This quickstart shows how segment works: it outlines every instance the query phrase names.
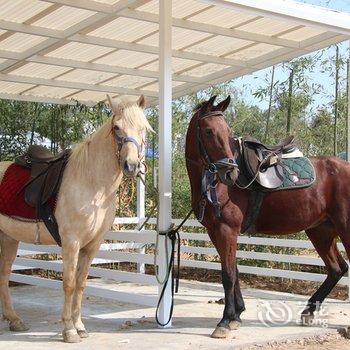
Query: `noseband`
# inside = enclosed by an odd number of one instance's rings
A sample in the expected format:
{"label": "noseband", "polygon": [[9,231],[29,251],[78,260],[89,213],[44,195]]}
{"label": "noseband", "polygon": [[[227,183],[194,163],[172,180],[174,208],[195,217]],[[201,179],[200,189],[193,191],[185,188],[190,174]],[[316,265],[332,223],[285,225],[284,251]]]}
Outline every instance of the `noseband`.
{"label": "noseband", "polygon": [[128,137],[122,137],[118,135],[116,134],[118,133],[114,133],[117,145],[118,145],[118,148],[119,154],[123,145],[129,142],[133,143],[136,147],[138,152],[139,159],[142,152],[142,148],[135,138],[127,136]]}

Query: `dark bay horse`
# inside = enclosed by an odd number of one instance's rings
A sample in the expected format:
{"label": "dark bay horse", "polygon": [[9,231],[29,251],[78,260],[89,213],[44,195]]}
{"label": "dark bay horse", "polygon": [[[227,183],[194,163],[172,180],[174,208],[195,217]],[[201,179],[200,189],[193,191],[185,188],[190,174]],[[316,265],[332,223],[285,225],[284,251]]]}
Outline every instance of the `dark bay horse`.
{"label": "dark bay horse", "polygon": [[[256,223],[256,233],[284,235],[304,230],[324,262],[328,272],[326,279],[309,300],[302,314],[302,323],[308,323],[314,316],[314,312],[341,278],[348,270],[348,266],[338,250],[336,243],[338,236],[345,247],[348,258],[350,254],[350,164],[335,157],[316,157],[311,159],[316,172],[316,180],[312,186],[307,188],[266,193]],[[240,289],[236,264],[237,239],[247,212],[249,196],[249,190],[238,188],[235,184],[240,170],[235,167],[230,167],[230,177],[218,182],[216,192],[220,204],[221,216],[216,215],[214,205],[206,203],[202,224],[207,228],[208,233],[220,256],[222,268],[222,281],[225,293],[225,306],[223,316],[211,337],[220,338],[227,337],[230,330],[237,328],[241,322],[240,315],[245,309],[244,303]],[[202,174],[210,163],[235,159],[235,153],[230,146],[230,130],[222,114],[229,105],[230,97],[214,106],[215,96],[197,107],[190,122],[186,139],[186,162],[192,190],[192,207],[198,219],[200,215],[200,202],[202,198]]]}

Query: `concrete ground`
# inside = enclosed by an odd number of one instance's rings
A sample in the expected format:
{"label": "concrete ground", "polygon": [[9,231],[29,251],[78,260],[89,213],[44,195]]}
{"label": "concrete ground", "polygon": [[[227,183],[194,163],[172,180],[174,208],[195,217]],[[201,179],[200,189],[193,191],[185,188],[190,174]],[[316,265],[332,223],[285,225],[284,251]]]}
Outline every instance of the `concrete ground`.
{"label": "concrete ground", "polygon": [[[14,302],[17,311],[23,319],[31,328],[29,332],[17,333],[10,332],[5,321],[0,322],[0,349],[32,350],[40,349],[51,350],[67,348],[71,349],[100,350],[115,348],[144,350],[149,349],[218,349],[261,348],[271,345],[275,348],[279,342],[290,349],[300,349],[300,339],[315,337],[338,337],[337,329],[350,323],[350,303],[332,300],[327,301],[314,326],[304,327],[297,325],[298,313],[302,311],[306,298],[298,295],[250,289],[243,290],[247,310],[242,314],[243,324],[239,330],[231,332],[231,339],[211,339],[210,335],[222,314],[223,306],[214,302],[224,295],[219,284],[181,281],[174,311],[173,327],[166,329],[159,329],[154,320],[154,308],[147,307],[93,297],[84,297],[83,316],[86,327],[90,333],[90,337],[77,344],[63,344],[61,334],[62,326],[60,319],[62,304],[62,292],[41,287],[21,286],[11,288]],[[127,283],[108,283],[117,290],[150,293],[155,288]],[[350,339],[348,343],[340,349],[350,349]],[[104,284],[104,282],[94,280],[92,284]]]}

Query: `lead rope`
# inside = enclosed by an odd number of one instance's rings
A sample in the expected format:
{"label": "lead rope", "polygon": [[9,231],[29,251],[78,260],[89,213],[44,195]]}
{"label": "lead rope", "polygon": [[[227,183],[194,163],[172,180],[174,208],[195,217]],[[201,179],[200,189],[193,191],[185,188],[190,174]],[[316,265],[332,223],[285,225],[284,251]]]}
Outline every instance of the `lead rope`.
{"label": "lead rope", "polygon": [[[173,223],[167,231],[161,231],[158,229],[159,215],[159,210],[157,210],[157,225],[156,232],[157,230],[154,258],[154,269],[157,282],[161,285],[163,285],[157,305],[155,317],[157,324],[163,327],[169,324],[173,314],[174,302],[174,294],[178,292],[180,275],[180,255],[181,243],[179,231],[193,212],[192,208],[176,228],[175,229]],[[171,304],[168,321],[164,323],[159,321],[158,314],[159,308],[165,294],[165,291],[168,285],[170,275],[172,270],[174,270],[171,280]],[[159,236],[165,236],[164,244],[166,263],[166,273],[162,281],[159,275],[157,259],[159,248]],[[155,204],[151,209],[150,213],[139,229],[140,232],[149,221],[158,205],[157,196],[155,196]],[[175,274],[175,254],[176,240],[177,242],[177,269]],[[168,239],[171,239],[171,246],[170,261],[169,259]],[[144,180],[140,174],[138,176],[143,184],[146,185]],[[153,194],[157,194],[156,188],[152,188]]]}

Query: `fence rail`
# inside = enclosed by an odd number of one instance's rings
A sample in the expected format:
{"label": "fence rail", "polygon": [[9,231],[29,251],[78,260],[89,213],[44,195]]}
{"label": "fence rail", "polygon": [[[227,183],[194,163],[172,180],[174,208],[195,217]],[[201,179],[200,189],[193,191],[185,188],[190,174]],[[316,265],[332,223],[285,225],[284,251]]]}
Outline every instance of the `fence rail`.
{"label": "fence rail", "polygon": [[[238,265],[240,273],[300,280],[322,282],[325,278],[325,274],[292,270],[291,264],[318,266],[325,266],[316,253],[296,255],[283,253],[261,252],[253,250],[254,246],[264,246],[284,248],[293,248],[307,250],[314,250],[311,242],[304,240],[247,236],[239,236],[238,240],[239,246],[237,256],[240,260]],[[144,273],[144,269],[139,269],[135,272],[125,271],[118,269],[110,269],[100,265],[108,263],[133,263],[138,266],[153,265],[154,261],[153,250],[145,250],[145,246],[154,247],[157,234],[155,230],[147,229],[140,231],[136,229],[109,231],[105,237],[106,241],[101,247],[94,261],[89,273],[91,277],[157,286],[157,282],[155,276]],[[202,246],[205,241],[207,245],[211,238],[205,233],[186,232],[194,228],[198,230],[201,225],[197,220],[188,220],[184,226],[185,232],[180,233],[182,242],[181,249],[182,256],[181,265],[187,267],[220,270],[222,265],[217,261],[208,261],[200,258],[207,257],[215,260],[218,252],[211,246]],[[45,246],[20,243],[18,255],[14,265],[16,270],[39,269],[62,272],[62,263],[60,259],[51,260],[37,258],[42,254],[60,254],[60,248],[56,246]],[[96,286],[89,286],[86,293],[90,294],[150,306],[156,305],[157,297],[157,287],[153,295],[139,295]],[[55,288],[61,288],[60,281],[36,276],[24,275],[14,272],[11,276],[11,280],[19,282]],[[136,217],[131,218],[115,218],[115,224],[126,225],[132,225],[136,228],[143,221]],[[280,268],[253,266],[252,261],[274,262],[287,264],[288,268],[284,269]],[[350,282],[348,277],[343,277],[339,284],[349,286]],[[156,219],[152,218],[149,222],[151,226],[156,223]],[[340,250],[344,252],[344,247],[339,242],[338,246]],[[174,219],[174,224],[178,224],[182,220]],[[246,265],[243,263],[250,260],[250,264]]]}

